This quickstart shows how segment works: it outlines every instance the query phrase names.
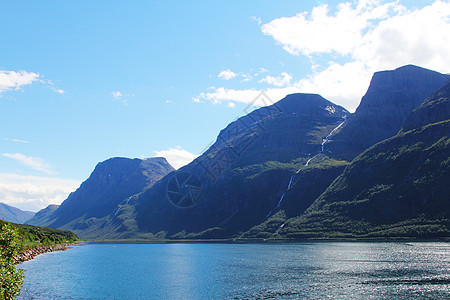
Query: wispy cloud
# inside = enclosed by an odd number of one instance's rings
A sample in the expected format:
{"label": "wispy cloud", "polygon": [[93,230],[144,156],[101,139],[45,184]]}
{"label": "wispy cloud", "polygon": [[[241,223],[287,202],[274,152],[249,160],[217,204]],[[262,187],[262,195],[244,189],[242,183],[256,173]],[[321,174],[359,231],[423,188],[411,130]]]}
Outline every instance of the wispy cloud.
{"label": "wispy cloud", "polygon": [[[112,97],[113,95],[114,100],[120,101],[122,104],[127,105],[128,105],[128,100],[127,98],[131,95],[125,95],[121,93],[123,92],[118,91],[115,91],[111,92]],[[130,96],[134,96],[133,94]]]}
{"label": "wispy cloud", "polygon": [[179,146],[178,146],[174,148],[169,148],[168,150],[154,151],[156,157],[164,157],[175,169],[179,169],[181,167],[186,165],[195,159],[198,155],[193,154]]}
{"label": "wispy cloud", "polygon": [[269,98],[271,104],[281,99],[288,94],[299,92],[298,88],[294,87],[274,88],[270,88],[261,90],[253,89],[229,89],[220,87],[208,92],[204,92],[199,95],[196,100],[194,97],[193,101],[201,101],[202,99],[210,101],[215,104],[226,103],[229,107],[231,102],[238,102],[247,104],[251,103],[256,106],[265,106],[269,103],[263,102],[258,102],[264,100],[263,98],[259,97],[262,90]]}
{"label": "wispy cloud", "polygon": [[119,91],[114,91],[111,93],[114,98],[116,99],[120,99],[122,96],[123,98],[123,94]]}
{"label": "wispy cloud", "polygon": [[[338,5],[336,13],[332,14],[326,4],[317,6],[310,12],[302,12],[293,17],[275,19],[261,27],[263,34],[271,36],[288,52],[294,55],[303,55],[310,58],[314,69],[312,75],[295,84],[302,90],[319,91],[325,96],[351,109],[355,108],[366,89],[373,73],[380,70],[393,69],[406,64],[414,64],[442,72],[448,72],[448,63],[450,59],[450,1],[437,1],[421,9],[408,10],[397,1],[373,1],[361,0],[353,3],[347,2]],[[325,55],[330,55],[330,62],[324,65],[315,63]],[[339,58],[340,62],[332,61]]]}
{"label": "wispy cloud", "polygon": [[23,71],[14,71],[0,70],[0,94],[6,91],[13,90],[19,90],[24,86],[29,85],[38,80],[40,75],[38,73]]}
{"label": "wispy cloud", "polygon": [[221,71],[218,75],[218,79],[219,78],[226,80],[229,80],[234,78],[238,75],[229,69]]}
{"label": "wispy cloud", "polygon": [[250,19],[251,20],[257,22],[258,25],[261,25],[262,23],[262,22],[261,18],[255,16],[251,16]]}
{"label": "wispy cloud", "polygon": [[265,83],[279,87],[286,86],[290,84],[293,77],[292,75],[285,72],[281,73],[281,76],[275,77],[271,76],[267,76],[260,80],[259,82],[261,83]]}
{"label": "wispy cloud", "polygon": [[4,140],[13,142],[24,143],[31,144],[32,142],[24,140],[17,139],[3,138],[2,139]]}
{"label": "wispy cloud", "polygon": [[0,197],[1,201],[8,204],[22,209],[34,211],[40,210],[50,204],[59,204],[72,192],[81,184],[81,181],[76,180],[62,179],[50,177],[32,176],[26,176],[9,173],[0,173]]}
{"label": "wispy cloud", "polygon": [[23,154],[19,153],[13,153],[15,154],[7,153],[3,153],[2,156],[15,160],[21,164],[25,166],[29,167],[35,170],[43,172],[47,174],[57,174],[52,169],[50,165],[45,162],[42,158],[36,157],[27,156]]}
{"label": "wispy cloud", "polygon": [[[220,87],[204,92],[193,98],[198,102],[208,100],[217,103],[230,101],[247,103],[261,91],[278,100],[284,97],[289,92],[319,93],[326,98],[354,112],[370,82],[371,75],[377,71],[393,69],[408,64],[413,64],[445,73],[449,73],[450,50],[450,1],[436,1],[420,9],[408,9],[396,1],[361,0],[339,3],[333,13],[326,4],[316,6],[310,11],[301,12],[294,16],[277,18],[261,26],[262,33],[271,37],[289,53],[295,56],[303,56],[309,58],[311,65],[310,75],[294,82],[287,74],[279,77],[268,76],[259,80],[259,84],[272,84],[275,88],[236,89]],[[251,72],[244,80],[250,80]]]}

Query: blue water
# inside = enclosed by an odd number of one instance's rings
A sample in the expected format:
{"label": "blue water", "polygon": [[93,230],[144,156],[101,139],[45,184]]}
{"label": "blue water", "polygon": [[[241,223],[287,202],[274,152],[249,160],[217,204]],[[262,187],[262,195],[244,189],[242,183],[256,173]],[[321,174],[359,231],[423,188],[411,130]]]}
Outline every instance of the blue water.
{"label": "blue water", "polygon": [[44,254],[18,266],[26,270],[26,278],[20,299],[297,299],[301,298],[316,299],[393,299],[450,299],[450,243],[308,243],[286,244],[89,244],[78,246],[67,251]]}

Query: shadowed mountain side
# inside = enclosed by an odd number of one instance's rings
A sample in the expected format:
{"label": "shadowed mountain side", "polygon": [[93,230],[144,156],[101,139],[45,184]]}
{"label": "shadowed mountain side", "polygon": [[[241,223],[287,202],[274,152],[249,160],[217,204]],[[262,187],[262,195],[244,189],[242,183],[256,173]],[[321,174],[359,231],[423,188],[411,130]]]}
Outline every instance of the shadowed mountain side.
{"label": "shadowed mountain side", "polygon": [[[137,159],[119,158],[112,158],[98,164],[88,179],[62,203],[60,207],[49,213],[42,212],[41,216],[44,217],[44,224],[38,224],[50,227],[72,230],[85,239],[83,232],[93,226],[100,226],[106,222],[110,216],[117,214],[119,208],[119,204],[129,201],[130,197],[138,193],[151,186],[161,178],[174,170],[167,162],[164,158]],[[41,223],[42,219],[31,220],[27,223],[33,225]]]}
{"label": "shadowed mountain side", "polygon": [[9,222],[21,224],[27,221],[33,217],[35,213],[30,211],[24,211],[15,207],[8,205],[4,203],[0,203],[0,219]]}
{"label": "shadowed mountain side", "polygon": [[[422,103],[407,119],[406,125],[410,131],[402,131],[394,137],[377,144],[358,156],[311,206],[304,215],[288,220],[285,225],[279,232],[281,236],[289,238],[322,237],[433,237],[450,235],[450,156],[450,113],[444,114],[450,102],[450,91],[448,83]],[[426,121],[432,123],[423,126]]]}
{"label": "shadowed mountain side", "polygon": [[[216,142],[202,155],[187,166],[167,176],[152,188],[140,196],[136,205],[136,218],[139,231],[152,233],[165,232],[167,237],[190,238],[205,238],[230,236],[264,221],[268,213],[276,206],[290,181],[291,176],[314,155],[320,152],[322,139],[326,136],[344,120],[348,113],[345,109],[332,103],[317,95],[305,94],[292,94],[273,105],[256,110],[232,123],[220,133]],[[192,207],[179,207],[170,192],[171,183],[178,174],[187,174],[194,177],[200,194]]]}
{"label": "shadowed mountain side", "polygon": [[34,226],[45,226],[51,222],[52,215],[54,211],[58,208],[59,208],[59,205],[50,204],[46,208],[42,209],[35,214],[32,219],[31,219],[27,221],[30,221],[25,223],[30,224],[29,222],[32,222]]}
{"label": "shadowed mountain side", "polygon": [[356,111],[342,127],[341,130],[332,137],[332,141],[326,144],[326,152],[337,158],[350,161],[364,150],[378,142],[393,136],[399,131],[408,115],[432,93],[445,84],[450,78],[450,76],[411,65],[407,65],[391,71],[376,72],[373,77],[367,92]]}
{"label": "shadowed mountain side", "polygon": [[285,221],[289,218],[295,217],[302,214],[326,189],[333,181],[337,177],[341,174],[348,162],[344,161],[338,161],[331,159],[322,153],[309,160],[307,165],[300,168],[292,177],[291,185],[286,191],[278,206],[273,210],[264,222],[252,228],[244,234],[237,237],[242,238],[278,238],[278,231],[284,227]]}
{"label": "shadowed mountain side", "polygon": [[446,84],[430,97],[428,98],[409,115],[404,122],[402,130],[405,131],[411,130],[425,125],[442,121],[449,119],[450,113],[450,103],[449,99],[450,91],[450,80]]}

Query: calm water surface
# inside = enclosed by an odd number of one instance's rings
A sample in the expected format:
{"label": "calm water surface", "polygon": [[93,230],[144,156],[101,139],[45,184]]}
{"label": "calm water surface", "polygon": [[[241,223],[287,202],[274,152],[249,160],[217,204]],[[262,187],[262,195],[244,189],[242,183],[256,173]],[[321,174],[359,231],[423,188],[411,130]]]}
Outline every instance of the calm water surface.
{"label": "calm water surface", "polygon": [[316,299],[413,299],[450,299],[450,243],[299,243],[295,244],[89,244],[76,247],[67,251],[44,254],[31,261],[20,264],[19,267],[26,270],[26,278],[20,299],[297,299],[301,298]]}

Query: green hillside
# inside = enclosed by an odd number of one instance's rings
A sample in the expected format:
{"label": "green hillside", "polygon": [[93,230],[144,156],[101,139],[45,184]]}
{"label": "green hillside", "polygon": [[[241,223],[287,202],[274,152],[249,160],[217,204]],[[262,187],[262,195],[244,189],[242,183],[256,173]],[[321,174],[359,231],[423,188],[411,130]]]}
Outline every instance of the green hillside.
{"label": "green hillside", "polygon": [[20,237],[21,243],[21,251],[42,246],[51,246],[57,244],[72,243],[78,241],[79,239],[77,235],[69,231],[62,230],[44,227],[40,227],[34,226],[11,223],[0,220],[0,228],[3,224],[7,223],[16,228]]}
{"label": "green hillside", "polygon": [[[450,114],[443,115],[450,101],[450,82],[427,99],[406,120],[407,127],[403,129],[394,137],[379,143],[360,154],[308,209],[301,215],[287,220],[283,214],[276,215],[266,223],[272,222],[272,234],[268,238],[289,238],[293,239],[316,238],[371,238],[404,237],[425,238],[450,237],[450,155]],[[247,235],[257,237],[261,232],[254,229]]]}

